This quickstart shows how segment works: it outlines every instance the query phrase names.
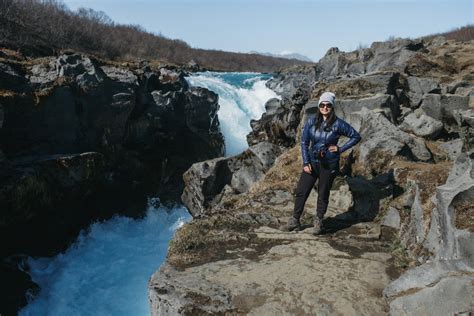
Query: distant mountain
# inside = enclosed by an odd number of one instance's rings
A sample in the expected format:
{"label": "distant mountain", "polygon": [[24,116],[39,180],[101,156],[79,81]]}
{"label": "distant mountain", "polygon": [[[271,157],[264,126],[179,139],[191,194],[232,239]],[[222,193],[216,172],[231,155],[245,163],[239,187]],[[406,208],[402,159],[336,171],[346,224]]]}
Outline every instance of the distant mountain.
{"label": "distant mountain", "polygon": [[290,59],[294,59],[303,61],[308,62],[315,62],[312,60],[308,57],[297,53],[284,51],[278,54],[271,53],[267,52],[261,52],[251,51],[250,54],[257,54],[266,56],[283,58]]}

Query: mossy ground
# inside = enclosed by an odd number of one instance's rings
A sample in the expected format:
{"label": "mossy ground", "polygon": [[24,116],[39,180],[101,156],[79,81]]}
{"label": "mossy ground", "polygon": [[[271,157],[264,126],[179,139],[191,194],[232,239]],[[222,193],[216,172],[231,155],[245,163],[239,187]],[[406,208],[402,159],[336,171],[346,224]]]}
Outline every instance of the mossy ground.
{"label": "mossy ground", "polygon": [[256,227],[243,219],[230,215],[215,215],[211,217],[198,218],[180,228],[176,233],[169,246],[167,262],[179,269],[214,261],[237,257],[237,253],[244,254],[247,256],[257,255],[261,252],[255,252],[245,253],[245,249],[268,249],[281,242],[277,240],[270,240],[260,239],[252,232],[252,228]]}

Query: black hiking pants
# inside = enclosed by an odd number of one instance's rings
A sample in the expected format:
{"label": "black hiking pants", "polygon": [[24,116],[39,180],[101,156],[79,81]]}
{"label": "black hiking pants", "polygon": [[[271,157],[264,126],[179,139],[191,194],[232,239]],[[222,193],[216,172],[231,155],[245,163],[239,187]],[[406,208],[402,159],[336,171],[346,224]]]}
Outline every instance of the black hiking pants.
{"label": "black hiking pants", "polygon": [[338,173],[339,165],[338,163],[330,164],[331,165],[318,162],[311,162],[312,171],[311,175],[303,171],[302,172],[295,191],[295,199],[293,217],[299,220],[303,212],[306,201],[317,179],[319,178],[316,216],[322,219],[327,210],[329,200],[330,190],[333,182]]}

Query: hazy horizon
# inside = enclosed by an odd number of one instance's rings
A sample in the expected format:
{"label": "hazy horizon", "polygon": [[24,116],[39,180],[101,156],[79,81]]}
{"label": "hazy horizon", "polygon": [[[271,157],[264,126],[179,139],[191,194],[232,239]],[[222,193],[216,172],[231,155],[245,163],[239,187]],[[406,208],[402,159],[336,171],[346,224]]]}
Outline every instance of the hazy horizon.
{"label": "hazy horizon", "polygon": [[83,7],[105,12],[114,22],[125,24],[139,24],[146,30],[169,38],[183,40],[194,48],[211,49],[247,53],[253,51],[276,54],[292,52],[306,56],[315,61],[319,60],[331,46],[344,51],[351,51],[363,46],[368,46],[375,41],[384,41],[391,37],[413,38],[436,33],[444,32],[473,23],[474,17],[472,0],[448,1],[444,0],[432,1],[422,0],[380,1],[366,0],[362,1],[280,0],[230,0],[226,1],[212,0],[195,1],[191,0],[115,0],[65,0],[64,3],[73,10]]}

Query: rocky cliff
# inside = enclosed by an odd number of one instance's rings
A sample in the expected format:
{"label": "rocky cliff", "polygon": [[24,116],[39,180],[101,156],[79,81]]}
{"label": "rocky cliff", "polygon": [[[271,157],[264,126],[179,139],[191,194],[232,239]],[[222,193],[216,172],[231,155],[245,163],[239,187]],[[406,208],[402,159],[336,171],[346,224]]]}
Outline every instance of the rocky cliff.
{"label": "rocky cliff", "polygon": [[[309,315],[428,315],[467,314],[473,311],[474,231],[473,215],[474,75],[473,42],[456,42],[437,37],[427,40],[398,40],[372,44],[369,48],[347,53],[331,48],[315,67],[298,67],[281,71],[267,84],[282,96],[282,100],[270,100],[261,119],[251,122],[252,131],[248,136],[249,149],[238,156],[201,162],[192,166],[183,177],[186,184],[183,199],[195,219],[178,230],[170,245],[167,261],[149,280],[149,294],[152,315],[198,314]],[[303,164],[298,142],[303,122],[317,111],[317,98],[325,90],[335,91],[337,98],[336,113],[360,131],[363,140],[342,158],[341,173],[333,185],[329,209],[325,219],[323,235],[315,237],[309,233],[315,207],[315,191],[308,199],[302,232],[283,233],[276,228],[290,216],[293,206],[293,192]]]}
{"label": "rocky cliff", "polygon": [[107,218],[117,213],[141,216],[147,196],[160,196],[163,202],[178,200],[183,188],[182,174],[195,162],[222,156],[225,150],[217,114],[219,108],[217,95],[207,89],[188,87],[184,71],[164,65],[150,65],[146,62],[122,64],[112,63],[76,53],[67,53],[58,57],[28,59],[4,48],[0,53],[0,210],[0,220],[2,268],[2,297],[10,308],[24,303],[24,289],[31,285],[16,268],[17,260],[11,254],[50,256],[62,249],[75,238],[78,232],[92,221]]}

